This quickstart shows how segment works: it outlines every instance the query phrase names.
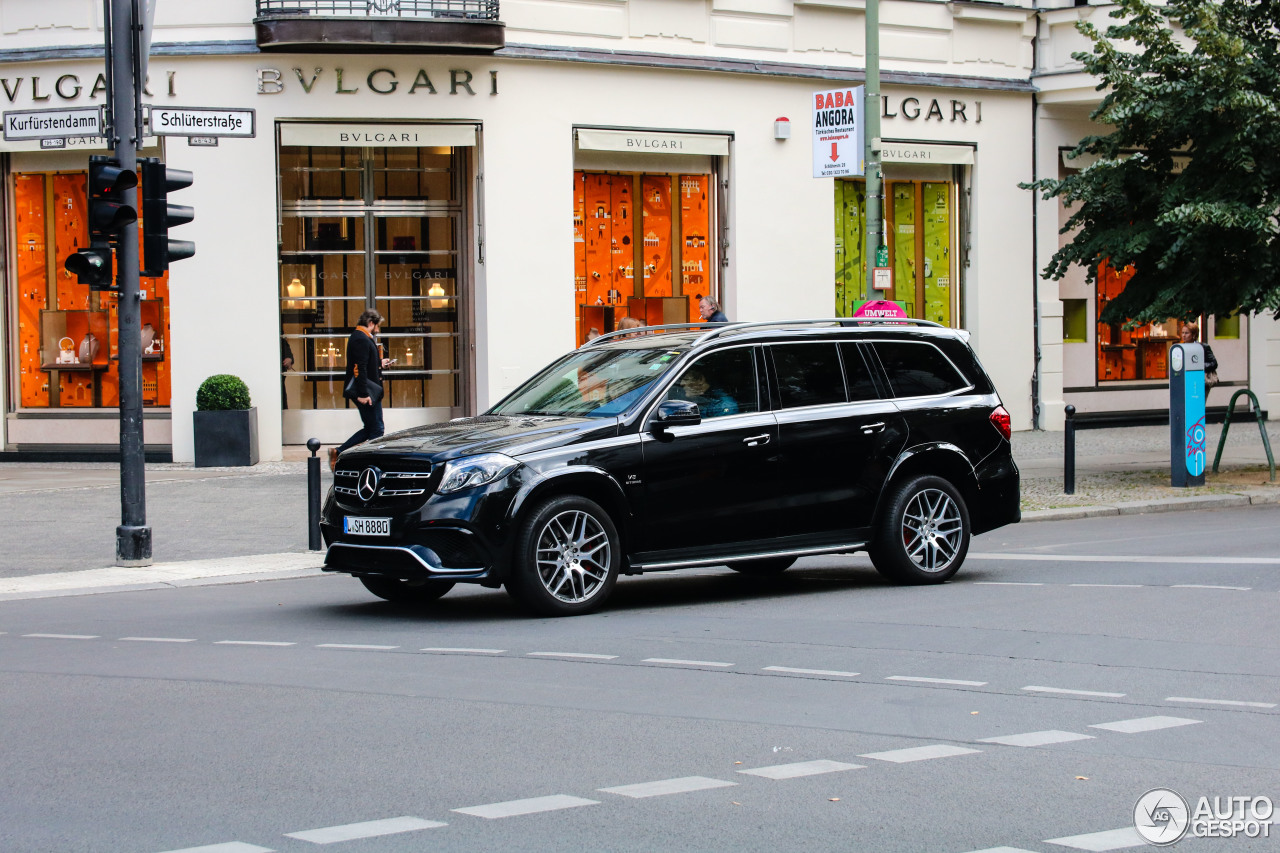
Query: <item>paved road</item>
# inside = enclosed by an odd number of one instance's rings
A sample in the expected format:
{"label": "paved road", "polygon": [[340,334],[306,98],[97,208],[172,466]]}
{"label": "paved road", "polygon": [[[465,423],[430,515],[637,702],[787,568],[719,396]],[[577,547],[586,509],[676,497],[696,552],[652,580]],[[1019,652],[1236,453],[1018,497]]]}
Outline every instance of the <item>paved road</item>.
{"label": "paved road", "polygon": [[[0,670],[5,696],[0,725],[0,851],[306,851],[343,838],[342,851],[611,850],[1051,851],[1141,848],[1131,823],[1134,802],[1147,789],[1167,785],[1185,796],[1280,795],[1280,634],[1275,621],[1280,569],[1273,542],[1280,506],[1022,525],[976,538],[967,568],[951,584],[923,589],[886,586],[860,557],[813,558],[770,584],[714,569],[622,580],[608,611],[571,620],[525,618],[500,590],[456,589],[431,610],[405,609],[374,600],[351,578],[329,577],[0,602]],[[1188,839],[1177,850],[1275,849],[1275,843]]]}

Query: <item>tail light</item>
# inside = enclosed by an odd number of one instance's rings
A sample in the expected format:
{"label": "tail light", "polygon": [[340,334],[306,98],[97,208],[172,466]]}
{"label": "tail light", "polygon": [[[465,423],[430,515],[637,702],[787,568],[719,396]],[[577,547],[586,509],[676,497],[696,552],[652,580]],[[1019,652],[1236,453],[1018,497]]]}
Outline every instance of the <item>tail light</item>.
{"label": "tail light", "polygon": [[1011,418],[1006,409],[1002,406],[998,406],[989,416],[989,420],[999,433],[1007,440],[1011,440]]}

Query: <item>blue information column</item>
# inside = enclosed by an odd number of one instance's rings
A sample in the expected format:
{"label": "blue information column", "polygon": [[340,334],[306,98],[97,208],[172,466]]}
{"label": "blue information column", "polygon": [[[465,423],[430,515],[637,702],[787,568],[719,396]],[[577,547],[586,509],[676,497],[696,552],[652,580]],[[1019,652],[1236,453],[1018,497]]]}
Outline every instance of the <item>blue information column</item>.
{"label": "blue information column", "polygon": [[1175,487],[1201,486],[1205,484],[1206,448],[1204,362],[1203,346],[1197,343],[1181,343],[1171,346],[1169,363],[1170,377],[1171,484]]}

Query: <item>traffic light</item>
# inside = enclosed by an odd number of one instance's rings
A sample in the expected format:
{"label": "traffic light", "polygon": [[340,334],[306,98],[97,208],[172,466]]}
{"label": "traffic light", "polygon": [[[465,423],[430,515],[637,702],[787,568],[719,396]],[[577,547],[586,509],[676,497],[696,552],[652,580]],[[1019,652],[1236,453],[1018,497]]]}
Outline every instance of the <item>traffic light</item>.
{"label": "traffic light", "polygon": [[195,254],[195,244],[190,241],[171,239],[168,235],[169,228],[191,222],[195,211],[189,206],[168,203],[168,193],[188,187],[194,182],[192,172],[170,168],[154,157],[140,160],[142,176],[143,240],[143,261],[141,273],[148,276],[159,276],[166,272],[171,262],[191,257]]}
{"label": "traffic light", "polygon": [[88,173],[88,248],[79,250],[65,259],[64,268],[76,275],[79,282],[97,290],[113,289],[113,247],[118,246],[122,230],[137,221],[137,209],[124,203],[124,192],[139,185],[135,171],[123,168],[117,159],[101,156],[90,156]]}

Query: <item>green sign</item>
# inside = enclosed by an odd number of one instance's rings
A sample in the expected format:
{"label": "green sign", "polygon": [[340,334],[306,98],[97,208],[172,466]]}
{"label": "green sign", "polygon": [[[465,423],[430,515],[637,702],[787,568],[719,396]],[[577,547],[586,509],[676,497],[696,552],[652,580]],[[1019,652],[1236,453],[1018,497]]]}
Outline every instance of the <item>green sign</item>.
{"label": "green sign", "polygon": [[887,267],[889,264],[888,247],[884,245],[879,245],[876,250],[876,258],[875,265],[878,267]]}

